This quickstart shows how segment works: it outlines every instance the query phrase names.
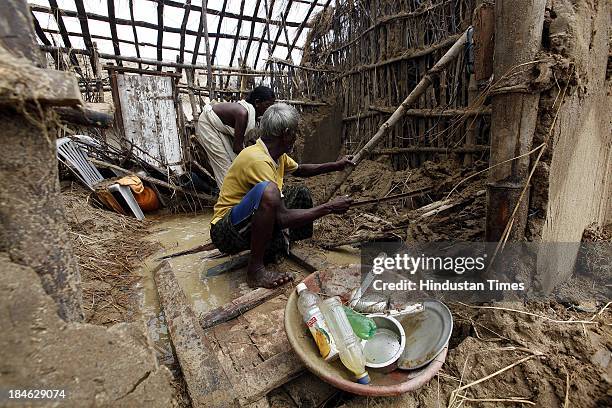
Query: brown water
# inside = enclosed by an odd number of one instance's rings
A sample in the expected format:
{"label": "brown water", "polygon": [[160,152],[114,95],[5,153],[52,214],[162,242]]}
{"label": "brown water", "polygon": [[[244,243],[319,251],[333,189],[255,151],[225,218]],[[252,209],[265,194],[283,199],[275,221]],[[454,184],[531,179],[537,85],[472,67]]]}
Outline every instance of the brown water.
{"label": "brown water", "polygon": [[[145,260],[140,272],[143,278],[140,283],[141,309],[147,325],[150,337],[153,341],[161,362],[168,365],[175,364],[165,320],[160,308],[159,300],[152,272],[162,262],[157,258],[192,248],[210,241],[209,229],[212,212],[147,217],[156,223],[150,228],[151,233],[146,240],[159,243],[162,248]],[[246,285],[246,273],[245,268],[209,278],[205,276],[208,269],[227,261],[227,257],[219,259],[206,259],[207,251],[193,254],[176,257],[169,260],[178,282],[197,315],[204,313],[252,290]],[[319,254],[329,262],[341,265],[359,263],[359,250],[348,247],[341,247],[334,251],[323,251]]]}
{"label": "brown water", "polygon": [[[147,239],[160,244],[162,248],[145,260],[143,266],[139,271],[143,278],[141,282],[141,308],[151,338],[162,362],[169,365],[174,363],[169,337],[163,314],[160,309],[159,300],[152,272],[161,261],[157,258],[201,245],[210,241],[209,228],[212,212],[196,214],[186,214],[151,217],[155,222]],[[234,298],[249,291],[245,278],[245,269],[213,277],[202,279],[202,275],[211,267],[227,261],[229,258],[215,259],[204,259],[208,251],[173,258],[169,260],[178,282],[197,315],[203,313],[228,302]]]}

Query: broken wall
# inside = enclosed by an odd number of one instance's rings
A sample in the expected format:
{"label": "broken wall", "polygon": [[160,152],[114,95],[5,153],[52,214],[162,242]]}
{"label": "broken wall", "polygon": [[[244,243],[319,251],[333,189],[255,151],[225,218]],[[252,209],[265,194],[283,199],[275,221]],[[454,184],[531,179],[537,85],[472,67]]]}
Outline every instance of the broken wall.
{"label": "broken wall", "polygon": [[64,390],[65,398],[37,400],[36,406],[65,406],[70,407],[103,406],[132,407],[136,406],[163,407],[174,406],[174,391],[171,383],[172,375],[166,367],[158,364],[154,350],[145,332],[145,323],[118,324],[109,328],[81,323],[66,323],[57,316],[55,302],[44,292],[37,274],[30,268],[12,263],[4,253],[0,253],[0,268],[3,272],[3,277],[0,281],[0,321],[3,325],[0,346],[4,356],[0,361],[1,382],[3,390],[0,396],[0,405],[8,404],[6,390],[17,389]]}
{"label": "broken wall", "polygon": [[337,160],[341,150],[342,144],[341,140],[342,136],[342,106],[334,102],[330,106],[304,110],[301,115],[302,122],[300,139],[297,148],[299,155],[300,162],[305,163],[324,163]]}
{"label": "broken wall", "polygon": [[[612,102],[612,86],[610,60],[610,44],[612,5],[608,2],[593,0],[572,1],[568,0],[556,0],[553,5],[550,27],[550,46],[553,53],[570,60],[575,69],[574,83],[570,84],[563,103],[557,112],[548,112],[556,95],[543,95],[540,107],[540,126],[551,122],[552,116],[558,115],[552,131],[549,145],[552,149],[547,163],[542,163],[538,171],[542,177],[534,183],[535,190],[542,189],[542,184],[548,183],[548,194],[541,234],[542,242],[579,242],[586,227],[590,224],[604,225],[612,222],[612,121],[610,113]],[[538,272],[543,287],[549,289],[571,276],[577,252],[566,252],[555,254],[540,254]],[[540,134],[547,131],[550,127],[542,126],[539,130]]]}

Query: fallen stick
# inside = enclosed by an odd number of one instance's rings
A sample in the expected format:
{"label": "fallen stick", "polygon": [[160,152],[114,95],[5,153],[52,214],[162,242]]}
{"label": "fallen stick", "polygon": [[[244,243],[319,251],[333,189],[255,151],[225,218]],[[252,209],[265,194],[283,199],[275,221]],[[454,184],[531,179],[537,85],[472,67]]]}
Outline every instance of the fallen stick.
{"label": "fallen stick", "polygon": [[422,195],[428,193],[433,189],[430,187],[425,187],[419,189],[393,195],[385,197],[365,200],[353,202],[351,205],[351,208],[368,205],[371,204],[375,204],[383,202],[390,201],[401,198],[405,198]]}
{"label": "fallen stick", "polygon": [[572,324],[576,323],[585,324],[598,324],[600,323],[592,320],[559,320],[550,318],[546,316],[533,313],[516,309],[500,307],[490,306],[480,306],[470,305],[460,302],[456,302],[462,305],[470,308],[479,309],[490,309],[495,310],[506,311],[526,315],[543,319],[553,323],[562,324]]}
{"label": "fallen stick", "polygon": [[261,304],[269,299],[278,295],[284,291],[286,287],[282,286],[273,289],[259,288],[239,297],[224,305],[216,308],[199,316],[200,324],[204,330],[232,319],[248,311]]}
{"label": "fallen stick", "polygon": [[522,404],[532,405],[535,406],[536,404],[531,401],[521,397],[499,398],[470,398],[466,396],[462,395],[458,395],[463,401],[474,402],[514,402]]}
{"label": "fallen stick", "polygon": [[202,274],[202,278],[212,277],[220,275],[238,269],[247,265],[249,261],[250,257],[250,251],[233,257],[227,261],[215,266],[209,268],[204,277],[204,273]]}
{"label": "fallen stick", "polygon": [[388,132],[404,115],[409,106],[413,104],[426,90],[432,83],[434,78],[453,60],[460,54],[467,39],[467,31],[466,31],[433,67],[429,70],[412,91],[400,105],[386,122],[382,124],[377,132],[355,156],[352,161],[356,165],[347,167],[337,178],[331,188],[326,195],[324,201],[328,201],[349,176],[357,165],[365,158],[369,155],[376,146]]}
{"label": "fallen stick", "polygon": [[525,357],[497,371],[484,377],[455,389],[455,390],[451,392],[450,400],[448,405],[452,406],[456,400],[460,395],[459,392],[478,384],[496,376],[508,370],[529,360],[534,358],[543,356],[545,354],[538,352],[533,352],[533,354]]}
{"label": "fallen stick", "polygon": [[210,243],[203,244],[190,249],[189,249],[172,254],[157,258],[157,260],[163,260],[185,255],[192,254],[205,251],[209,251],[217,248],[216,247],[212,242],[208,242]]}
{"label": "fallen stick", "polygon": [[89,161],[95,165],[106,168],[113,169],[126,174],[127,175],[135,175],[141,179],[153,184],[154,184],[177,191],[179,191],[205,200],[208,204],[212,205],[216,202],[215,198],[209,195],[188,190],[178,186],[173,185],[149,176],[143,175],[138,175],[131,171],[116,165],[92,158],[88,158]]}

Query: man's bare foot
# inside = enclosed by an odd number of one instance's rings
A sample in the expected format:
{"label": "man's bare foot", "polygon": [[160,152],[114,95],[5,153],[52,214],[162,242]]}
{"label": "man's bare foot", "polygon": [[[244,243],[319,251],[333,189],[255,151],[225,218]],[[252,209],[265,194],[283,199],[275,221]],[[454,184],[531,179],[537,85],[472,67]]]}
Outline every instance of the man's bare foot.
{"label": "man's bare foot", "polygon": [[293,276],[287,273],[284,273],[272,271],[265,269],[263,266],[259,268],[249,269],[247,272],[247,284],[251,287],[262,287],[271,289],[282,285],[289,282],[289,281],[293,280]]}

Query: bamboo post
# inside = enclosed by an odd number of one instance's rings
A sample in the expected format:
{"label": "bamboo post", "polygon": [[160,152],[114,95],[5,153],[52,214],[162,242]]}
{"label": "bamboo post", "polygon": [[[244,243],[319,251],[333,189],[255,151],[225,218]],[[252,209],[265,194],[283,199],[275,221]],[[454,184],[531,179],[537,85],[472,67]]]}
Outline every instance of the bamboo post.
{"label": "bamboo post", "polygon": [[96,42],[93,42],[92,47],[92,69],[95,77],[96,87],[98,94],[98,102],[104,102],[104,91],[102,79],[102,67],[100,61],[97,44]]}
{"label": "bamboo post", "polygon": [[329,200],[348,177],[359,163],[368,156],[389,131],[404,115],[409,106],[413,104],[425,91],[431,85],[433,78],[439,74],[446,66],[459,55],[462,50],[467,38],[467,30],[430,70],[426,74],[386,122],[381,125],[377,132],[353,158],[354,165],[347,168],[338,176],[335,182],[325,196],[325,201]]}
{"label": "bamboo post", "polygon": [[196,106],[195,96],[193,91],[194,85],[194,69],[188,69],[185,71],[188,88],[187,89],[190,104],[192,111],[192,120],[197,121],[198,117],[197,104]]}
{"label": "bamboo post", "polygon": [[[507,92],[494,95],[492,99],[490,170],[488,180],[487,208],[485,236],[488,242],[499,241],[514,209],[519,202],[522,188],[529,173],[530,157],[526,154],[531,148],[537,120],[540,93],[528,93]],[[494,76],[498,80],[517,70],[517,65],[526,64],[536,59],[536,54],[540,50],[546,0],[517,0],[513,2],[495,2],[495,27]],[[523,238],[527,219],[527,200],[523,200],[512,225],[510,240],[519,240]],[[512,161],[517,155],[521,158]]]}

